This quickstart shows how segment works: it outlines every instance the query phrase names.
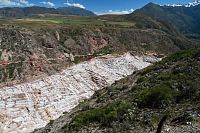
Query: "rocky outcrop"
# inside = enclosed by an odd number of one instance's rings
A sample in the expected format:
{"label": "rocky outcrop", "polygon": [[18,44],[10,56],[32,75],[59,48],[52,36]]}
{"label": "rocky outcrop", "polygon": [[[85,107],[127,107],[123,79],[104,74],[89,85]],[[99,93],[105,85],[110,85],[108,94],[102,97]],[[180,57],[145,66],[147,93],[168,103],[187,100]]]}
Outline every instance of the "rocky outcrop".
{"label": "rocky outcrop", "polygon": [[106,86],[110,85],[116,81],[131,74],[135,71],[146,67],[150,65],[152,61],[155,62],[160,60],[153,56],[133,56],[129,53],[119,56],[113,56],[109,55],[90,60],[68,68],[60,73],[54,75],[39,79],[35,81],[27,83],[17,85],[10,87],[5,87],[0,89],[0,130],[3,132],[21,133],[25,133],[35,130],[33,129],[44,127],[50,120],[54,120],[60,116],[65,112],[69,112],[75,107],[82,101],[89,98],[93,95],[95,91],[101,89]]}

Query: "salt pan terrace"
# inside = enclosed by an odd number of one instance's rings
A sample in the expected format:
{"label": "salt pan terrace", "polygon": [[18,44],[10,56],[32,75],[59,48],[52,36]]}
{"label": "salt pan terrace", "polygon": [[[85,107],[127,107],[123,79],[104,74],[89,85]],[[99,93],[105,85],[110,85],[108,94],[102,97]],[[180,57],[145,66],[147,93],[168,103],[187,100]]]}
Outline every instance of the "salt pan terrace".
{"label": "salt pan terrace", "polygon": [[69,112],[75,107],[82,101],[89,98],[93,95],[95,91],[103,88],[110,85],[116,81],[127,76],[131,74],[135,71],[144,68],[148,66],[153,62],[160,60],[153,56],[133,56],[127,52],[126,54],[122,55],[115,56],[109,55],[102,57],[96,58],[92,60],[81,63],[68,68],[60,73],[34,81],[17,85],[10,87],[5,87],[0,89],[0,132],[7,133],[25,133],[33,131],[34,129],[43,127],[51,120],[57,119],[59,117],[65,112]]}

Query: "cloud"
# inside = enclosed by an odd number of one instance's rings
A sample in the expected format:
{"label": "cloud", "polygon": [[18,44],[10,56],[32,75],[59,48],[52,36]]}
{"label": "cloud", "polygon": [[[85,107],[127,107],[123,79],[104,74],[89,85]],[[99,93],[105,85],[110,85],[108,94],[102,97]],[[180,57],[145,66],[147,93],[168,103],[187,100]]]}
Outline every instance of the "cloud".
{"label": "cloud", "polygon": [[130,9],[128,10],[110,10],[102,12],[97,12],[95,13],[99,15],[112,14],[128,14],[133,12],[134,10],[135,9]]}
{"label": "cloud", "polygon": [[35,4],[29,3],[29,1],[25,0],[24,0],[0,0],[0,7],[11,6],[32,6]]}
{"label": "cloud", "polygon": [[16,3],[12,1],[8,0],[1,0],[0,2],[0,6],[6,6],[15,5]]}
{"label": "cloud", "polygon": [[55,4],[51,2],[47,1],[49,2],[42,1],[44,2],[39,2],[45,5],[47,5],[53,7],[55,6]]}
{"label": "cloud", "polygon": [[81,4],[77,3],[72,3],[66,2],[68,3],[63,3],[68,6],[77,7],[85,9],[85,6]]}

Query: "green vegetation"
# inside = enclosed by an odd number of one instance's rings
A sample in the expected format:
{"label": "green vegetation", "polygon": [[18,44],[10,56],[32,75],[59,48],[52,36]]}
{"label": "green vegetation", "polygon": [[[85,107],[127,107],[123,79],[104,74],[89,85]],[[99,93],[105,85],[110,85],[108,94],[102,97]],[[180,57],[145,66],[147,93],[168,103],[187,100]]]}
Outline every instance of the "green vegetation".
{"label": "green vegetation", "polygon": [[112,53],[109,47],[107,46],[105,46],[105,47],[98,50],[93,53],[94,54],[88,55],[76,56],[74,57],[74,61],[72,61],[76,64],[80,63],[81,62],[86,61],[93,58],[104,55],[109,54],[111,54]]}
{"label": "green vegetation", "polygon": [[[89,100],[85,104],[90,105],[72,115],[74,118],[59,131],[64,132],[76,132],[84,129],[88,130],[97,127],[101,129],[109,129],[109,131],[123,132],[124,131],[129,132],[130,127],[139,127],[139,131],[150,128],[155,129],[159,122],[162,117],[167,114],[169,117],[166,124],[172,124],[174,125],[179,124],[181,125],[187,122],[194,122],[194,123],[199,121],[199,117],[193,117],[192,112],[198,111],[200,107],[200,103],[199,99],[200,93],[200,50],[186,50],[168,56],[160,62],[128,77],[119,81],[115,83],[111,86],[97,92],[93,97],[91,101],[92,105]],[[133,81],[136,81],[135,85],[133,85]],[[188,108],[190,109],[188,113]],[[114,125],[118,125],[117,127]]]}
{"label": "green vegetation", "polygon": [[172,101],[174,95],[176,95],[176,92],[172,92],[174,91],[168,86],[164,84],[164,85],[159,84],[159,85],[154,87],[149,90],[145,90],[140,92],[142,93],[138,95],[138,97],[139,101],[138,101],[140,108],[141,106],[148,107],[152,108],[152,107],[156,108],[160,107],[164,107],[168,106],[171,102],[171,99]]}
{"label": "green vegetation", "polygon": [[178,103],[186,101],[190,99],[190,100],[194,100],[198,98],[200,93],[199,86],[200,88],[200,83],[198,82],[200,79],[200,67],[199,69],[200,64],[199,61],[197,61],[200,56],[200,51],[198,50],[187,50],[189,51],[184,51],[176,53],[172,55],[170,55],[162,61],[153,66],[150,67],[141,72],[142,76],[138,79],[136,88],[141,91],[140,99],[140,103],[142,106],[155,107],[163,107],[163,104],[169,106],[170,103]]}
{"label": "green vegetation", "polygon": [[1,82],[7,82],[15,79],[16,77],[17,79],[16,75],[20,75],[22,67],[22,63],[20,62],[18,63],[11,63],[7,65],[3,66],[0,66],[0,76]]}
{"label": "green vegetation", "polygon": [[112,52],[112,51],[109,46],[105,46],[105,47],[98,50],[93,53],[94,56],[102,55],[111,54]]}
{"label": "green vegetation", "polygon": [[165,60],[167,60],[171,62],[171,61],[174,62],[185,60],[192,59],[198,57],[200,54],[198,50],[188,50],[186,51],[182,51],[168,56]]}
{"label": "green vegetation", "polygon": [[110,21],[108,21],[104,23],[107,24],[114,25],[115,27],[119,27],[128,28],[136,26],[135,25],[135,23],[133,22],[127,22],[129,21],[125,22],[124,21],[122,22],[118,21],[120,22],[116,22],[112,21],[114,22]]}
{"label": "green vegetation", "polygon": [[135,26],[133,22],[123,21],[114,21],[116,20],[110,21],[103,21],[95,18],[89,17],[68,16],[49,16],[47,17],[29,18],[17,19],[0,19],[0,24],[9,24],[17,26],[21,26],[32,29],[37,30],[42,29],[46,29],[58,27],[63,26],[82,26],[89,27],[93,26],[100,27],[110,27],[127,28]]}
{"label": "green vegetation", "polygon": [[75,57],[73,62],[76,64],[77,64],[84,61],[88,60],[88,57],[86,56],[77,56]]}
{"label": "green vegetation", "polygon": [[54,23],[59,24],[74,25],[98,25],[102,24],[102,22],[94,19],[80,18],[62,18],[56,17],[58,18],[36,18],[24,19],[24,21],[35,22],[39,22]]}
{"label": "green vegetation", "polygon": [[[114,102],[109,104],[105,106],[100,108],[96,108],[88,111],[83,112],[76,116],[72,121],[72,122],[69,127],[69,130],[77,130],[83,126],[86,126],[91,123],[95,123],[96,122],[101,123],[101,126],[110,126],[113,121],[119,121],[124,119],[123,116],[131,107],[132,106],[130,102],[126,101],[122,101],[118,102]],[[64,126],[63,129],[65,128]]]}

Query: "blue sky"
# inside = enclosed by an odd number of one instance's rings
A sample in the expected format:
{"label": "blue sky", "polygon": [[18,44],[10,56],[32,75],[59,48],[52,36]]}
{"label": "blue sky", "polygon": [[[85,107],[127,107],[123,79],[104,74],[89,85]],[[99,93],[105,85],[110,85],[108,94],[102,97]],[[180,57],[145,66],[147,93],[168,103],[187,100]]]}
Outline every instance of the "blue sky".
{"label": "blue sky", "polygon": [[52,7],[57,8],[55,7],[73,6],[77,6],[83,8],[85,8],[99,14],[108,12],[113,13],[121,13],[132,12],[132,11],[141,7],[150,2],[153,2],[159,4],[176,4],[193,2],[193,0],[0,0],[0,5],[1,7],[6,6],[31,6],[35,5],[40,6]]}

